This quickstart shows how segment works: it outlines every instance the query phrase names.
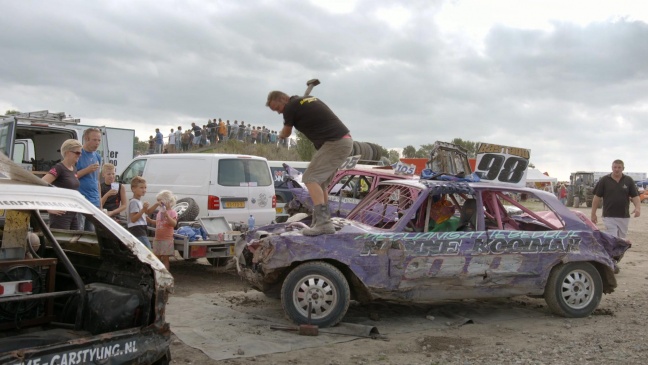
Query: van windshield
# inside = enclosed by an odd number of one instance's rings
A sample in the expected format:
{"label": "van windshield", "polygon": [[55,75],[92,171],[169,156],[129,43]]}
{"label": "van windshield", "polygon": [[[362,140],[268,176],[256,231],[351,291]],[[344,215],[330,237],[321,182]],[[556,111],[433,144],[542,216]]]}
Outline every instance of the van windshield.
{"label": "van windshield", "polygon": [[224,186],[241,186],[242,183],[256,183],[257,186],[269,186],[273,184],[272,179],[269,173],[269,169],[266,161],[262,160],[236,159],[221,159],[219,162],[218,177],[218,184]]}

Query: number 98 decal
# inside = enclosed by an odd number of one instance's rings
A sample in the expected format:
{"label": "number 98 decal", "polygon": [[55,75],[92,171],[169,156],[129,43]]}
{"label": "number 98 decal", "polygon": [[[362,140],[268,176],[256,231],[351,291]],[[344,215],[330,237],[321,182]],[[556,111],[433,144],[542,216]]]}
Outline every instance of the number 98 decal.
{"label": "number 98 decal", "polygon": [[486,180],[497,181],[508,183],[519,183],[523,178],[529,163],[528,159],[515,156],[510,156],[506,157],[499,154],[488,153],[483,155],[476,169],[476,174],[481,178]]}

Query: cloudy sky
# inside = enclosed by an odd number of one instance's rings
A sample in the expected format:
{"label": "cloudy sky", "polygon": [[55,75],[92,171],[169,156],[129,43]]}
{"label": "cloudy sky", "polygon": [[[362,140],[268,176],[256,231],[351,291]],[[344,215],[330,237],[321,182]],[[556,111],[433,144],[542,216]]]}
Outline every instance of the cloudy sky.
{"label": "cloudy sky", "polygon": [[328,104],[351,130],[355,140],[376,143],[386,148],[403,148],[459,138],[531,149],[531,163],[564,181],[573,170],[609,171],[612,159],[624,159],[627,172],[648,172],[646,139],[648,134],[648,11],[640,1],[419,0],[326,0],[58,1],[2,0],[3,29],[0,33],[0,114],[7,110],[66,112],[88,124],[136,129],[136,136],[146,140],[158,126],[164,133],[178,125],[205,124],[208,118],[236,120],[280,130],[283,119],[265,107],[266,94],[275,88],[294,95],[304,93],[306,80],[317,77],[322,83],[312,92]]}

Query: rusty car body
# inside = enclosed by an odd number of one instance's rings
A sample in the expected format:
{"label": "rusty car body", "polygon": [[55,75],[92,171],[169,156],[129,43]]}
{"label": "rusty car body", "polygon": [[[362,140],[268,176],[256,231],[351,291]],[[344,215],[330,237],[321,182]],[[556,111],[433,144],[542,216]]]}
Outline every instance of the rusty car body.
{"label": "rusty car body", "polygon": [[[295,322],[331,326],[342,320],[352,299],[364,303],[381,300],[410,303],[430,303],[445,300],[520,296],[543,296],[552,312],[567,317],[586,317],[598,306],[603,293],[611,293],[617,285],[614,272],[617,263],[630,246],[629,242],[600,231],[583,215],[568,210],[553,195],[536,189],[453,179],[457,181],[415,180],[384,181],[355,207],[346,219],[332,218],[337,230],[334,234],[311,237],[302,235],[301,230],[305,225],[299,222],[270,225],[249,233],[236,245],[236,262],[238,273],[257,289],[271,295],[279,295],[286,315]],[[515,200],[516,194],[527,194],[536,204],[531,208]]]}
{"label": "rusty car body", "polygon": [[[0,154],[0,364],[167,364],[171,361],[169,348],[171,336],[169,325],[165,320],[165,306],[173,286],[173,278],[158,259],[132,235],[115,221],[94,206],[77,191],[52,187],[19,167]],[[94,232],[57,229],[50,229],[45,221],[48,211],[64,211],[82,214],[96,226]]]}

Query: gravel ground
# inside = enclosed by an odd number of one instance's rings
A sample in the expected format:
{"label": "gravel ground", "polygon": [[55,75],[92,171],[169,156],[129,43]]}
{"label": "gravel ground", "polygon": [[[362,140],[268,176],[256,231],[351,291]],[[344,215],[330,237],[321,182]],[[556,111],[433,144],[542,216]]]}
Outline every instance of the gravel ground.
{"label": "gravel ground", "polygon": [[[498,325],[474,324],[390,336],[387,340],[362,339],[323,347],[255,357],[217,361],[210,359],[199,350],[189,347],[175,337],[171,348],[173,364],[230,364],[234,365],[263,364],[306,364],[317,363],[326,365],[367,364],[476,364],[648,364],[648,348],[646,327],[648,294],[648,210],[642,217],[631,220],[629,238],[633,245],[621,263],[621,271],[617,276],[618,286],[615,292],[604,296],[598,309],[588,318],[570,319],[554,316],[519,319],[502,322]],[[185,262],[180,259],[172,262],[171,271],[176,279],[175,296],[185,296],[202,291],[219,292],[236,290],[247,291],[247,286],[234,274],[219,268],[212,268],[205,262]],[[518,297],[510,299],[539,311],[550,313],[543,299]],[[589,209],[580,208],[585,214],[589,217]]]}

